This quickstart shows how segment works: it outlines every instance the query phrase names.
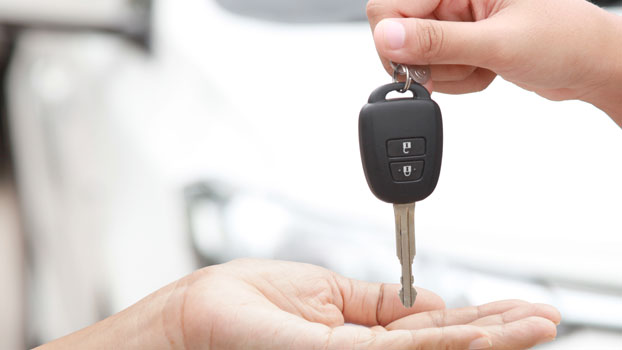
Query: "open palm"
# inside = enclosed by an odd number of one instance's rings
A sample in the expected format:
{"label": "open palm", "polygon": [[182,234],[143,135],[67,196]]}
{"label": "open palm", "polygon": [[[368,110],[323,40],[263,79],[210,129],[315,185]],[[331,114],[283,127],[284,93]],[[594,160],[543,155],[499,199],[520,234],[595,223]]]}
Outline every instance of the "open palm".
{"label": "open palm", "polygon": [[447,310],[439,296],[418,287],[418,297],[414,308],[405,309],[398,300],[398,285],[362,282],[343,277],[323,268],[307,264],[276,261],[243,259],[203,269],[179,281],[163,312],[165,327],[171,343],[183,343],[186,348],[229,349],[491,349],[524,349],[554,338],[560,315],[552,306],[515,301],[503,301],[477,307]]}

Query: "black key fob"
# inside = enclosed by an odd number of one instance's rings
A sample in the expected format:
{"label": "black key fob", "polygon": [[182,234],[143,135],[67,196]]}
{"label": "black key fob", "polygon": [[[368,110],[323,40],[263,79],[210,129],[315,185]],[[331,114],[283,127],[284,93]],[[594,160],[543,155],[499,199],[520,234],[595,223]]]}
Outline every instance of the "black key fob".
{"label": "black key fob", "polygon": [[394,83],[379,87],[371,95],[367,104],[361,110],[359,120],[359,140],[363,167],[369,187],[376,197],[385,202],[396,204],[412,203],[423,200],[433,192],[438,182],[441,167],[443,142],[442,119],[440,108],[431,98],[427,90],[415,82],[408,88],[415,95],[411,98],[386,99],[387,94],[404,88],[404,83]]}

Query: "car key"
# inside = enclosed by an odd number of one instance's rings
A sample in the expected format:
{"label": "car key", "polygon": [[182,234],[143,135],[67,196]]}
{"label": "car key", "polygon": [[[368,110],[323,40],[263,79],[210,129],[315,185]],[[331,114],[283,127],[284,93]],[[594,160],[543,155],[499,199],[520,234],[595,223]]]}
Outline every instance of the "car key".
{"label": "car key", "polygon": [[[361,156],[365,175],[369,186],[374,195],[383,201],[394,204],[397,254],[402,266],[402,272],[400,298],[404,307],[413,307],[417,293],[413,286],[412,266],[415,254],[414,215],[415,203],[428,197],[436,187],[440,174],[443,143],[442,118],[440,109],[423,86],[409,81],[409,75],[405,84],[397,82],[379,87],[371,95],[368,102],[361,111],[359,119],[359,137]],[[415,95],[411,98],[386,99],[387,94],[393,91],[405,92],[405,88]]]}

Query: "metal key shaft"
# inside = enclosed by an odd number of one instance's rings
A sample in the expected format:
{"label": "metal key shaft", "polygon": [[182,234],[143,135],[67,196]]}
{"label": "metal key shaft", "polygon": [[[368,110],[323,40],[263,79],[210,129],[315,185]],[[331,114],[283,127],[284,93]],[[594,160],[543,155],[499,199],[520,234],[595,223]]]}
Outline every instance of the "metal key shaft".
{"label": "metal key shaft", "polygon": [[413,307],[417,294],[413,284],[412,266],[416,252],[415,246],[414,215],[415,203],[408,204],[394,204],[394,208],[396,227],[396,241],[397,255],[402,266],[401,289],[399,295],[403,305],[408,308]]}

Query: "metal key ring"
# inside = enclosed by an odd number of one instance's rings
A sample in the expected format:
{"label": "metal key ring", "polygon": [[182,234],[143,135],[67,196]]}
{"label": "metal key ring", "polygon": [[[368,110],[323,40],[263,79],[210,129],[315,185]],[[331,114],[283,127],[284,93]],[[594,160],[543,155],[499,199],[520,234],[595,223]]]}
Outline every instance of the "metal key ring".
{"label": "metal key ring", "polygon": [[[426,66],[418,65],[413,66],[400,64],[410,72],[411,77],[413,81],[422,85],[426,84],[430,79],[431,73],[430,66]],[[396,70],[400,71],[399,64],[389,61],[390,65],[394,71]],[[402,75],[405,73],[401,73]]]}
{"label": "metal key ring", "polygon": [[[403,71],[404,67],[404,66],[400,64],[397,64],[392,61],[389,61],[391,67],[393,71],[393,76],[394,82],[396,82],[397,74],[399,74],[400,67]],[[402,74],[404,74],[403,72]]]}
{"label": "metal key ring", "polygon": [[395,83],[399,82],[398,77],[400,75],[405,75],[406,68],[402,65],[400,64],[396,64],[391,61],[390,62],[391,67],[393,70],[393,82]]}
{"label": "metal key ring", "polygon": [[410,70],[406,66],[401,64],[397,64],[397,65],[392,62],[390,62],[391,66],[393,69],[393,82],[396,83],[400,81],[398,79],[399,75],[404,75],[406,76],[404,88],[397,90],[401,93],[404,93],[410,89],[413,80],[412,79]]}

